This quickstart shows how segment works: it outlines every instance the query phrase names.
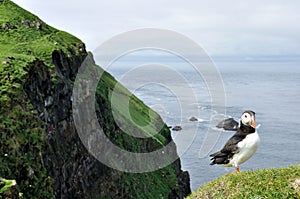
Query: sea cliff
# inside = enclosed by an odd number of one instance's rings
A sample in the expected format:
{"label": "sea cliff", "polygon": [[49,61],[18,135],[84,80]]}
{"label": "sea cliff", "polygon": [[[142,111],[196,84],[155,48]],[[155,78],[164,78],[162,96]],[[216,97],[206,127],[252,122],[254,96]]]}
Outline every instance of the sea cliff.
{"label": "sea cliff", "polygon": [[[48,25],[37,17],[8,0],[1,0],[0,5],[0,135],[0,177],[7,179],[16,179],[16,186],[2,194],[3,197],[12,198],[22,197],[27,198],[182,198],[190,194],[189,174],[181,170],[180,158],[169,165],[154,171],[143,173],[129,173],[110,168],[93,157],[83,144],[77,133],[72,114],[72,91],[78,70],[85,58],[92,55],[86,51],[84,43],[77,38],[63,31],[58,30]],[[164,124],[158,133],[146,139],[142,139],[130,136],[121,130],[114,120],[110,100],[110,94],[117,82],[111,75],[104,71],[97,87],[95,104],[98,121],[103,128],[105,135],[116,145],[126,150],[141,153],[151,152],[170,143],[172,139],[168,127]],[[140,123],[148,123],[150,113],[155,122],[162,123],[161,118],[141,101],[133,95],[126,88],[121,87],[122,93],[130,98],[130,110],[138,119]],[[139,131],[131,120],[124,118],[130,128]],[[176,153],[176,147],[173,143],[171,153]],[[120,98],[120,104],[124,103]]]}

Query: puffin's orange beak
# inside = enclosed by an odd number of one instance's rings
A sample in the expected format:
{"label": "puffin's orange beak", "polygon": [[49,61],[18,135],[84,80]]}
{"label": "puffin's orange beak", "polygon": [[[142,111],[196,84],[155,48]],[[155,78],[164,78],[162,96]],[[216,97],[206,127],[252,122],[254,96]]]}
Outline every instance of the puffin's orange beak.
{"label": "puffin's orange beak", "polygon": [[254,119],[250,126],[254,128],[256,128],[256,121]]}

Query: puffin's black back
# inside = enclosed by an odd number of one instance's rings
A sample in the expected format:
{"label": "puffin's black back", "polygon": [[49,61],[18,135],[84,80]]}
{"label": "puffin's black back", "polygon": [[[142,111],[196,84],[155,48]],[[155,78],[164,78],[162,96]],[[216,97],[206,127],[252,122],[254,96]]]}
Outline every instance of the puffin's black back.
{"label": "puffin's black back", "polygon": [[[221,150],[217,152],[210,155],[212,161],[210,164],[210,165],[219,164],[227,164],[234,154],[238,153],[239,151],[238,146],[237,148],[237,143],[243,140],[247,135],[255,132],[255,128],[243,124],[241,120],[240,125],[240,127],[238,128],[236,133],[229,139]],[[252,110],[251,112],[254,114],[255,114]],[[244,113],[247,112],[249,111],[245,111]]]}

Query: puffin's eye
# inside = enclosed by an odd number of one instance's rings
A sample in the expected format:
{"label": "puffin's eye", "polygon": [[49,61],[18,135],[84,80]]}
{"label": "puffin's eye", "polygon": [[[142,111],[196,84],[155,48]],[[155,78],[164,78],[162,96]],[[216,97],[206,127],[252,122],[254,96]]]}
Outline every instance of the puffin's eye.
{"label": "puffin's eye", "polygon": [[246,118],[247,118],[247,115],[243,116]]}

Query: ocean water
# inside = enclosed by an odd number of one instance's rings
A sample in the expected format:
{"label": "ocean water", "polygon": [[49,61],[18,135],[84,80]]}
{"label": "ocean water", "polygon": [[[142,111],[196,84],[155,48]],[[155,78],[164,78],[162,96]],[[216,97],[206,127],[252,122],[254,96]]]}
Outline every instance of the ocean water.
{"label": "ocean water", "polygon": [[[250,109],[256,112],[257,123],[261,125],[258,131],[261,139],[261,143],[257,152],[252,158],[240,166],[241,171],[287,166],[300,163],[300,62],[216,62],[218,73],[210,74],[216,76],[220,75],[224,89],[225,99],[223,104],[225,112],[218,112],[218,107],[214,103],[212,93],[216,92],[213,87],[209,87],[204,76],[195,71],[193,67],[183,62],[171,62],[159,64],[157,60],[151,60],[151,64],[143,65],[144,61],[125,62],[121,60],[107,69],[114,77],[120,81],[146,104],[158,112],[169,126],[182,125],[182,131],[172,131],[172,136],[180,153],[182,168],[190,173],[192,190],[220,176],[230,172],[234,172],[234,168],[228,168],[217,165],[210,166],[209,154],[221,149],[227,140],[235,133],[214,128],[218,121],[211,118],[221,118],[232,117],[238,120],[244,110]],[[216,135],[214,140],[207,141],[208,132]],[[198,122],[188,121],[191,116],[198,118]],[[210,146],[208,151],[201,152],[201,147]],[[176,139],[179,134],[184,134],[184,138]],[[182,149],[181,146],[189,146]]]}

